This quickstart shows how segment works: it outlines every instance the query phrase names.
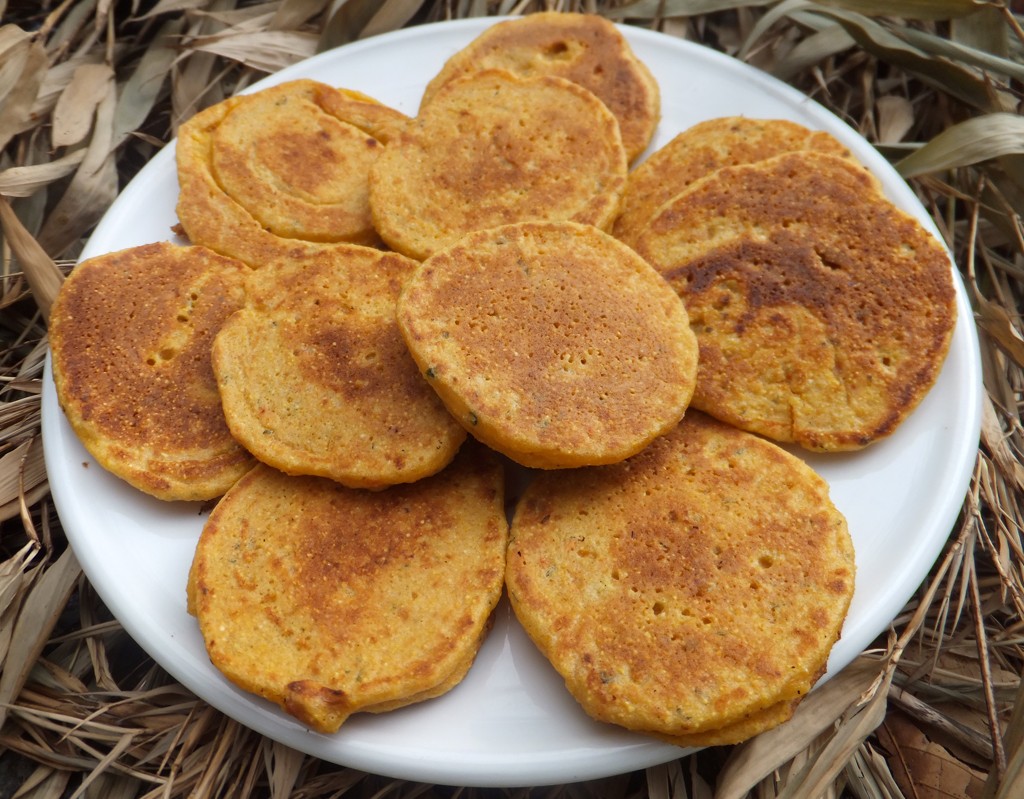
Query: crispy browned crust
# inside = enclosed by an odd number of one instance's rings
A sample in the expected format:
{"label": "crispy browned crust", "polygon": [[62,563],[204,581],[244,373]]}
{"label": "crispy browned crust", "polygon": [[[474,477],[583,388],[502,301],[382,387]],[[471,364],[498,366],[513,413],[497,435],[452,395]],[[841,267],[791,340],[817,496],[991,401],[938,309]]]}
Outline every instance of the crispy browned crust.
{"label": "crispy browned crust", "polygon": [[542,473],[527,490],[513,517],[506,576],[509,597],[517,617],[585,710],[596,719],[694,744],[700,739],[677,736],[752,734],[787,717],[786,705],[804,695],[819,676],[841,628],[854,590],[854,553],[845,520],[829,500],[827,485],[805,463],[773,444],[691,410],[677,428],[624,463],[592,469]]}
{"label": "crispy browned crust", "polygon": [[857,449],[892,433],[933,386],[949,348],[957,316],[951,264],[943,246],[911,216],[898,209],[879,192],[876,181],[861,168],[833,155],[808,151],[783,155],[757,163],[720,169],[664,205],[637,242],[637,250],[665,276],[684,300],[700,345],[700,363],[693,405],[737,426],[779,440],[822,451]]}
{"label": "crispy browned crust", "polygon": [[466,435],[429,386],[406,349],[395,319],[395,306],[402,286],[419,264],[403,256],[354,245],[330,245],[265,264],[249,276],[247,304],[227,322],[214,341],[213,362],[227,422],[237,440],[262,461],[288,473],[325,476],[352,487],[376,488],[416,480],[438,471],[451,461]]}
{"label": "crispy browned crust", "polygon": [[488,627],[490,615],[501,594],[507,533],[501,465],[493,454],[471,444],[443,472],[415,483],[373,492],[350,489],[323,478],[291,477],[261,464],[237,484],[215,508],[203,530],[189,576],[189,608],[196,615],[212,662],[234,683],[273,702],[317,731],[334,732],[353,711],[379,712],[435,696],[453,687],[467,671]]}
{"label": "crispy browned crust", "polygon": [[213,339],[225,319],[242,305],[247,266],[199,247],[180,247],[166,242],[137,247],[92,258],[77,265],[65,283],[53,307],[49,333],[57,396],[73,429],[87,449],[102,466],[144,492],[165,500],[203,500],[219,496],[252,466],[252,458],[233,440],[224,419],[208,353]]}
{"label": "crispy browned crust", "polygon": [[613,228],[614,235],[634,247],[636,239],[662,206],[693,183],[719,168],[760,161],[789,151],[816,150],[852,159],[852,155],[845,146],[827,132],[812,130],[787,120],[738,117],[720,117],[701,122],[681,132],[665,145],[653,153],[630,173],[623,196],[622,209]]}
{"label": "crispy browned crust", "polygon": [[626,174],[626,160],[616,119],[593,94],[568,80],[547,76],[520,78],[501,70],[486,70],[448,82],[410,126],[380,154],[370,174],[370,203],[374,225],[385,242],[397,251],[420,260],[473,231],[528,220],[571,220],[608,229],[617,214]]}
{"label": "crispy browned crust", "polygon": [[257,266],[307,242],[347,242],[376,246],[381,242],[373,228],[368,201],[368,177],[371,166],[384,146],[381,142],[395,136],[408,120],[405,116],[365,96],[304,79],[285,83],[248,95],[230,98],[195,115],[180,127],[176,148],[180,192],[176,210],[183,230],[192,241]]}
{"label": "crispy browned crust", "polygon": [[612,22],[597,15],[559,12],[539,12],[499,23],[487,29],[472,42],[449,59],[440,71],[428,84],[424,93],[423,104],[429,103],[440,88],[453,79],[472,72],[487,69],[504,69],[522,76],[545,74],[568,79],[593,92],[609,109],[618,121],[628,160],[632,161],[646,148],[660,119],[660,95],[657,83],[645,64],[636,57],[625,38]]}
{"label": "crispy browned crust", "polygon": [[653,269],[627,247],[594,227],[562,222],[511,225],[472,234],[426,260],[406,286],[399,301],[398,322],[411,353],[454,417],[474,436],[523,465],[541,468],[559,468],[615,462],[631,455],[678,423],[689,403],[696,372],[696,344],[680,299]]}

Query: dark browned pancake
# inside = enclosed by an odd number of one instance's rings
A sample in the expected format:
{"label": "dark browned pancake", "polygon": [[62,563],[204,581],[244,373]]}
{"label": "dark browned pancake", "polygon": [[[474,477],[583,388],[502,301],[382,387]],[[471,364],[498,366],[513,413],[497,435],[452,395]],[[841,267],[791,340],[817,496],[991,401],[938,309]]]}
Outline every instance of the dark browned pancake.
{"label": "dark browned pancake", "polygon": [[633,458],[615,465],[537,475],[516,508],[511,530],[505,585],[513,608],[528,634],[565,680],[568,689],[593,718],[686,743],[752,734],[789,717],[789,706],[805,694],[820,675],[841,628],[854,590],[854,553],[845,520],[829,499],[827,485],[802,461],[773,444],[691,410],[675,430],[658,439]]}
{"label": "dark browned pancake", "polygon": [[323,478],[287,476],[262,464],[245,477],[218,503],[202,531],[188,579],[188,605],[197,618],[211,660],[232,682],[277,704],[315,730],[333,733],[353,712],[387,710],[434,696],[453,687],[467,671],[487,630],[490,615],[501,594],[507,529],[503,503],[502,468],[496,456],[472,444],[443,472],[413,484],[372,492],[347,488]]}
{"label": "dark browned pancake", "polygon": [[709,119],[684,130],[655,152],[630,173],[623,196],[622,210],[613,227],[614,235],[633,247],[636,239],[662,206],[693,183],[719,168],[763,160],[783,153],[810,149],[853,159],[846,147],[828,133],[812,130],[787,120],[777,119],[756,119],[734,116]]}
{"label": "dark browned pancake", "polygon": [[485,69],[503,69],[521,76],[546,74],[568,79],[593,92],[611,111],[618,121],[627,157],[631,162],[647,147],[660,118],[660,98],[658,85],[645,64],[636,57],[625,38],[612,22],[595,14],[556,12],[537,12],[516,19],[500,22],[489,28],[451,58],[425,88],[423,103],[428,103],[442,86],[459,76]]}
{"label": "dark browned pancake", "polygon": [[247,266],[199,247],[179,247],[166,242],[141,246],[88,259],[77,265],[62,288],[52,309],[49,331],[55,386],[67,419],[87,450],[108,470],[144,492],[165,500],[205,500],[221,495],[252,466],[252,458],[232,438],[223,415],[210,360],[210,345],[225,319],[242,305]]}
{"label": "dark browned pancake", "polygon": [[881,194],[874,179],[847,160],[823,153],[807,151],[778,156],[758,163],[720,169],[664,205],[637,242],[637,250],[666,277],[684,300],[700,345],[700,363],[693,405],[737,426],[779,440],[822,451],[857,449],[893,432],[932,387],[947,354],[957,315],[950,259],[938,240]]}

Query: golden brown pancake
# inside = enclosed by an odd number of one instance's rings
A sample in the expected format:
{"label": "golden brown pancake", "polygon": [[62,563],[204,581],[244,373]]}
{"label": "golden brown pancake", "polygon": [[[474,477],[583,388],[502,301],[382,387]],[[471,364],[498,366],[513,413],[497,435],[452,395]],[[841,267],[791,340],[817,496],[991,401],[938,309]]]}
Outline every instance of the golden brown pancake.
{"label": "golden brown pancake", "polygon": [[607,105],[618,121],[628,160],[632,161],[647,147],[660,118],[660,97],[658,84],[644,63],[635,55],[626,39],[612,22],[593,14],[554,12],[540,12],[495,24],[450,58],[427,86],[423,98],[423,104],[429,103],[440,87],[455,78],[483,69],[504,69],[520,76],[552,75],[573,81],[592,92]]}
{"label": "golden brown pancake", "polygon": [[179,131],[176,154],[180,191],[177,209],[181,225],[190,240],[257,267],[303,242],[347,242],[377,246],[379,239],[372,225],[368,201],[368,171],[388,140],[405,124],[407,117],[361,94],[333,88],[305,78],[229,99],[196,114]]}
{"label": "golden brown pancake", "polygon": [[615,118],[594,95],[571,81],[549,76],[518,78],[507,71],[487,70],[453,80],[443,87],[417,117],[379,156],[370,175],[370,204],[374,223],[383,240],[396,251],[421,260],[469,232],[515,222],[534,220],[570,220],[607,228],[616,216],[626,173],[626,160]]}
{"label": "golden brown pancake", "polygon": [[85,447],[103,467],[145,493],[166,500],[204,500],[218,497],[252,467],[252,458],[233,440],[224,419],[210,360],[210,344],[225,319],[244,303],[245,265],[199,247],[179,247],[166,242],[136,247],[91,258],[78,264],[64,283],[51,312],[49,331],[54,379],[58,397],[69,423]]}
{"label": "golden brown pancake", "polygon": [[526,467],[559,468],[615,462],[631,455],[678,423],[689,403],[696,371],[696,346],[683,306],[668,284],[629,248],[594,227],[565,222],[529,222],[473,233],[425,261],[404,288],[398,307],[399,326],[412,355],[453,416],[475,437]]}
{"label": "golden brown pancake", "polygon": [[564,679],[568,689],[591,717],[693,746],[699,739],[679,736],[753,734],[788,717],[787,705],[802,697],[818,677],[840,632],[854,588],[854,553],[845,520],[829,499],[827,484],[803,462],[772,443],[691,411],[679,426],[627,461],[609,466],[540,474],[526,491],[513,516],[505,579],[512,606],[527,633]]}
{"label": "golden brown pancake", "polygon": [[261,460],[287,473],[325,476],[351,487],[377,488],[418,479],[442,469],[452,458],[466,436],[422,376],[405,346],[395,319],[395,307],[401,287],[419,264],[398,254],[352,245],[335,245],[300,252],[287,259],[267,263],[249,276],[247,305],[227,321],[213,344],[213,363],[227,421],[235,438]]}
{"label": "golden brown pancake", "polygon": [[321,478],[288,476],[262,464],[241,480],[217,505],[203,529],[189,576],[188,605],[198,620],[212,663],[238,686],[272,701],[318,732],[335,732],[352,712],[388,710],[450,690],[467,671],[486,631],[490,615],[501,594],[507,527],[503,506],[502,469],[495,455],[475,445],[467,447],[445,471],[416,483],[374,492],[351,489]]}
{"label": "golden brown pancake", "polygon": [[827,132],[812,130],[793,122],[780,119],[756,119],[735,116],[715,118],[699,123],[678,134],[630,173],[623,196],[622,210],[613,228],[614,235],[632,246],[638,236],[663,204],[684,190],[692,183],[719,168],[760,161],[789,151],[814,150],[854,159],[847,148]]}
{"label": "golden brown pancake", "polygon": [[665,205],[637,241],[637,250],[673,285],[685,302],[700,345],[700,363],[693,405],[743,429],[814,450],[828,451],[857,449],[892,433],[917,405],[935,381],[948,350],[957,314],[950,261],[941,244],[912,217],[895,207],[880,192],[874,179],[842,157],[807,151],[716,171]]}

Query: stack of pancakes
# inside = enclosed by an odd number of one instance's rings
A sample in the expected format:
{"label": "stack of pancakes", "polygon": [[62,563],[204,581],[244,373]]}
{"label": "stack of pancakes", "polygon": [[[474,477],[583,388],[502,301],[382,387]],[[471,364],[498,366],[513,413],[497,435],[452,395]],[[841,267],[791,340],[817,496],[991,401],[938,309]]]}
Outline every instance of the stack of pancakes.
{"label": "stack of pancakes", "polygon": [[[731,743],[785,721],[824,670],[854,592],[854,557],[849,532],[820,477],[775,441],[827,452],[863,447],[894,430],[932,386],[948,349],[955,319],[952,273],[943,246],[885,198],[876,182],[835,138],[782,120],[717,119],[696,125],[628,172],[648,146],[659,119],[659,88],[615,26],[596,16],[542,13],[496,24],[452,58],[429,84],[417,117],[409,118],[364,95],[304,79],[234,98],[202,111],[182,127],[178,142],[179,228],[189,245],[160,244],[95,258],[78,265],[54,308],[51,328],[57,393],[76,431],[104,467],[164,500],[221,497],[197,544],[187,595],[214,664],[239,686],[269,699],[316,730],[333,731],[353,712],[388,710],[450,691],[469,669],[503,585],[523,626],[591,717],[684,745]],[[506,521],[503,480],[524,471],[533,480]]]}

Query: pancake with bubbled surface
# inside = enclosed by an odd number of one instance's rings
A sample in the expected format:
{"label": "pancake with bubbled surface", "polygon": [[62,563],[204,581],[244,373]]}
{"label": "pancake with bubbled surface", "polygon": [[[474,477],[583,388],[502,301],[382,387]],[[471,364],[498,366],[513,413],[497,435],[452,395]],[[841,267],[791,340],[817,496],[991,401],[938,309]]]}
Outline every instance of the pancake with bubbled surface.
{"label": "pancake with bubbled surface", "polygon": [[443,86],[415,120],[379,156],[370,174],[370,205],[375,226],[387,245],[419,261],[471,231],[528,220],[571,220],[607,229],[617,214],[626,174],[626,160],[616,119],[591,92],[567,80],[549,76],[519,78],[505,71],[485,70],[456,79]]}
{"label": "pancake with bubbled surface", "polygon": [[827,484],[802,461],[769,442],[692,410],[677,427],[629,460],[614,465],[569,471],[540,473],[526,491],[513,516],[505,579],[512,608],[528,634],[564,679],[569,691],[593,718],[690,745],[753,734],[787,718],[792,707],[818,679],[842,627],[854,589],[855,557],[845,518],[830,501]]}
{"label": "pancake with bubbled surface", "polygon": [[235,437],[260,460],[290,474],[320,475],[353,487],[377,488],[416,480],[442,469],[453,457],[466,435],[426,382],[406,349],[395,319],[395,307],[401,287],[419,264],[400,255],[354,245],[334,245],[300,251],[285,259],[266,263],[248,277],[246,306],[230,318],[214,340],[212,358],[227,421]]}
{"label": "pancake with bubbled surface", "polygon": [[187,605],[198,621],[212,663],[239,687],[269,699],[317,731],[333,732],[355,711],[386,711],[451,689],[468,669],[488,628],[490,615],[502,592],[507,526],[504,510],[502,468],[495,454],[470,443],[444,471],[420,481],[377,492],[350,489],[323,478],[288,476],[262,464],[241,480],[215,507],[201,534],[189,576]]}
{"label": "pancake with bubbled surface", "polygon": [[475,232],[425,261],[406,285],[398,303],[398,325],[415,360],[449,410],[472,435],[522,465],[540,468],[562,468],[613,462],[628,457],[674,426],[684,414],[694,387],[697,349],[683,305],[668,284],[632,250],[594,227],[565,222],[531,222]]}
{"label": "pancake with bubbled surface", "polygon": [[103,467],[143,492],[164,500],[207,500],[219,496],[253,466],[252,457],[233,440],[224,418],[210,360],[210,345],[225,319],[243,304],[247,266],[200,247],[181,247],[163,241],[89,258],[77,265],[63,285],[52,308],[49,329],[53,375],[59,401],[72,428],[87,449]]}
{"label": "pancake with bubbled surface", "polygon": [[693,405],[743,429],[819,451],[856,450],[892,433],[932,387],[946,356],[957,317],[951,263],[942,245],[913,217],[897,208],[878,190],[876,180],[848,161],[828,154],[806,151],[716,171],[665,205],[637,241],[637,249],[676,288],[687,307],[700,347],[700,363]]}
{"label": "pancake with bubbled surface", "polygon": [[406,124],[407,117],[362,94],[304,79],[288,82],[250,94],[229,98],[195,115],[180,127],[176,148],[177,168],[180,188],[177,209],[180,225],[191,241],[257,266],[304,242],[348,242],[370,245],[381,243],[372,225],[368,197],[369,170],[385,145]]}
{"label": "pancake with bubbled surface", "polygon": [[521,76],[544,74],[565,78],[581,85],[595,94],[617,118],[628,160],[632,161],[646,148],[660,119],[660,96],[658,84],[647,67],[635,54],[623,35],[611,21],[593,14],[554,12],[539,12],[495,24],[450,58],[426,87],[422,104],[428,103],[442,86],[459,76],[485,69],[503,69]]}
{"label": "pancake with bubbled surface", "polygon": [[828,132],[812,130],[791,121],[780,119],[760,119],[732,116],[706,120],[683,131],[653,153],[629,174],[623,196],[622,209],[613,228],[614,235],[632,246],[636,238],[662,205],[684,190],[695,181],[722,167],[755,162],[790,151],[815,150],[853,159],[852,153]]}

